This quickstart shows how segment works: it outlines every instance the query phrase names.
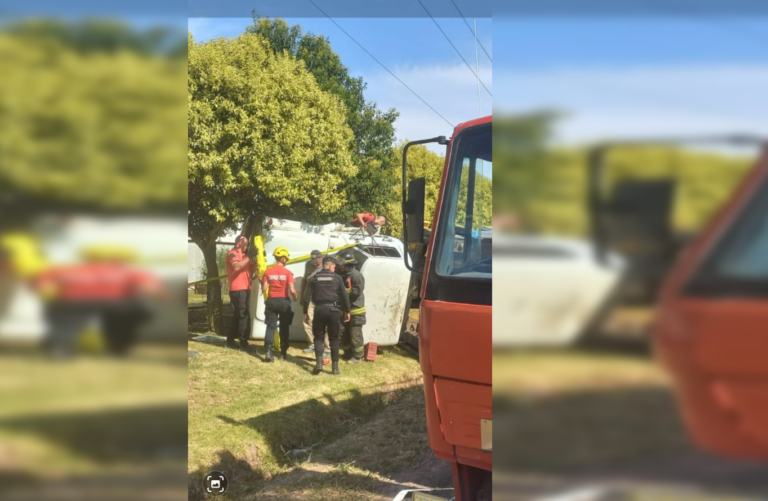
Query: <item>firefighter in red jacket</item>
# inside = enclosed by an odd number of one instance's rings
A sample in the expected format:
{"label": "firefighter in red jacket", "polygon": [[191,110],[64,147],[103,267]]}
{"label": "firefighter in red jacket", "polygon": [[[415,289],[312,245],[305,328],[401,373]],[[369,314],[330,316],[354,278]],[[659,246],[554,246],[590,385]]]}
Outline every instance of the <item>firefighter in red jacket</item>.
{"label": "firefighter in red jacket", "polygon": [[132,259],[128,254],[112,249],[91,249],[83,251],[86,262],[72,265],[55,266],[39,274],[33,281],[34,286],[46,303],[45,307],[49,328],[46,344],[50,354],[57,358],[64,358],[73,354],[77,337],[93,319],[101,320],[101,327],[109,353],[123,356],[135,341],[140,326],[152,317],[152,306],[146,299],[167,297],[158,280],[154,275],[128,266],[126,261]]}

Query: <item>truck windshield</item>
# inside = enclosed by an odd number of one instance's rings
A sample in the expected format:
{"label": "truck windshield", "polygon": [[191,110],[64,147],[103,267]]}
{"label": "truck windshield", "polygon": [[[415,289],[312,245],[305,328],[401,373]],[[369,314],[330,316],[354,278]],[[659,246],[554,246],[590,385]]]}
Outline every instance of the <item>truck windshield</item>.
{"label": "truck windshield", "polygon": [[492,238],[491,225],[492,203],[492,153],[491,124],[466,129],[455,138],[452,150],[446,189],[443,199],[438,233],[435,238],[436,266],[435,271],[440,275],[484,278],[490,280],[492,272]]}
{"label": "truck windshield", "polygon": [[737,223],[732,226],[694,277],[687,288],[692,295],[757,297],[764,298],[768,297],[768,226],[768,180],[764,180],[755,195],[737,219]]}

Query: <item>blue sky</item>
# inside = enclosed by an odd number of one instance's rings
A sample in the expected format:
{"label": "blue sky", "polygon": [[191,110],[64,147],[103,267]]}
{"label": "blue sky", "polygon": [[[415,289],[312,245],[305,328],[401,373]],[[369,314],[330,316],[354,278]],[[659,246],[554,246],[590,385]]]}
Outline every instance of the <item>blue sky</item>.
{"label": "blue sky", "polygon": [[494,102],[495,112],[518,112],[548,107],[565,111],[568,115],[559,128],[559,138],[564,142],[580,142],[612,137],[743,131],[768,135],[768,98],[768,18],[751,19],[693,18],[672,20],[668,18],[594,19],[573,17],[560,19],[494,20],[497,57],[494,69],[498,89]]}
{"label": "blue sky", "polygon": [[[476,78],[429,18],[377,19],[341,18],[335,21],[451,123],[455,124],[478,117],[478,95]],[[398,139],[418,139],[440,135],[450,136],[452,128],[393,78],[330,21],[325,18],[306,19],[287,19],[288,23],[301,25],[303,30],[328,37],[333,48],[354,76],[362,76],[368,85],[365,98],[375,101],[383,109],[394,107],[401,113],[396,125]],[[189,19],[188,26],[196,40],[204,41],[220,36],[230,37],[239,35],[252,23],[251,19],[194,19]],[[436,20],[470,65],[475,68],[474,37],[461,18],[446,18]],[[492,56],[492,21],[488,19],[477,19],[478,38]],[[491,63],[482,50],[478,49],[481,80],[493,93]],[[484,115],[491,114],[491,96],[481,87],[480,109]],[[442,147],[435,147],[434,151],[442,151]]]}

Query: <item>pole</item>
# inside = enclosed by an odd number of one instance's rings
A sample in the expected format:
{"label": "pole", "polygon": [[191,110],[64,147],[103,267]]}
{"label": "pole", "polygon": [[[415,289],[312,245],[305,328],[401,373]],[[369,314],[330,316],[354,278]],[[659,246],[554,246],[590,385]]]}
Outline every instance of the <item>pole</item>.
{"label": "pole", "polygon": [[479,67],[478,49],[477,36],[477,28],[476,19],[473,19],[474,23],[475,46],[476,58],[476,72],[477,80],[478,102],[478,117],[482,117],[481,95],[480,90]]}

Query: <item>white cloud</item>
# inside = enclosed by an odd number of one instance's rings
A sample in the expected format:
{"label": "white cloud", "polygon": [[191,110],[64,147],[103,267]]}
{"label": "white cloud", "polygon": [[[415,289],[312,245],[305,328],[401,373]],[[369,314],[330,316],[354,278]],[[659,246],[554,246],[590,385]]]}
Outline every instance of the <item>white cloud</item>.
{"label": "white cloud", "polygon": [[765,95],[768,88],[768,65],[702,65],[698,66],[604,68],[575,68],[571,67],[518,71],[503,71],[500,78],[504,85],[495,102],[497,110],[520,111],[541,108],[554,108],[566,111],[568,115],[559,128],[559,139],[568,143],[620,137],[704,134],[742,132],[768,135],[768,123],[765,119],[768,109],[768,100]]}
{"label": "white cloud", "polygon": [[[464,64],[451,66],[416,66],[390,68],[399,78],[450,122],[454,125],[479,117],[478,95],[476,78]],[[394,106],[401,114],[396,123],[396,134],[398,139],[421,139],[441,135],[450,136],[453,128],[448,124],[387,72],[382,70],[364,77],[368,85],[366,98],[377,102],[379,108],[386,109]],[[493,93],[491,68],[487,66],[480,66],[479,77],[489,90]],[[492,98],[481,86],[480,91],[483,116],[491,113]],[[433,146],[433,151],[443,152],[444,147]]]}

